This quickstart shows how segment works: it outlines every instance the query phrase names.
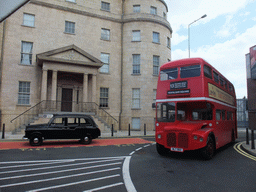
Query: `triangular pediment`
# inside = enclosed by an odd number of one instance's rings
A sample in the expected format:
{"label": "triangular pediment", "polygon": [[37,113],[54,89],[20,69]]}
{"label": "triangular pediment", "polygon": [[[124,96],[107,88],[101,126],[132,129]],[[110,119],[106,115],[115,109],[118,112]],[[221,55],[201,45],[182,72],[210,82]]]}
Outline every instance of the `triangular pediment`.
{"label": "triangular pediment", "polygon": [[61,47],[63,48],[56,49],[46,52],[39,54],[37,54],[37,61],[41,66],[44,61],[55,63],[62,63],[74,65],[81,65],[93,67],[100,68],[103,64],[100,60],[86,52],[78,47],[74,45],[70,45],[72,46]]}

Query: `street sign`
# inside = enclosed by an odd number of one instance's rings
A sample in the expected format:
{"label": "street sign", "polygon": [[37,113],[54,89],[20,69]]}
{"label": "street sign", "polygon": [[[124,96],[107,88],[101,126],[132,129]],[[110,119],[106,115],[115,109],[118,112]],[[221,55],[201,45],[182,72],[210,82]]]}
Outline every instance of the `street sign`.
{"label": "street sign", "polygon": [[3,21],[12,14],[24,5],[30,1],[31,0],[0,0],[0,24]]}

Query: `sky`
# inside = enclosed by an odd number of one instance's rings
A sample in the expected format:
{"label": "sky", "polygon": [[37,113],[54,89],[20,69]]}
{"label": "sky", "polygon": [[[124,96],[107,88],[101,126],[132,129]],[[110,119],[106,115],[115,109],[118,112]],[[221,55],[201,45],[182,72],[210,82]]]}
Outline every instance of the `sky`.
{"label": "sky", "polygon": [[249,53],[249,48],[256,45],[256,0],[175,0],[165,0],[168,6],[168,11],[167,18],[171,25],[173,32],[171,42],[172,56],[172,60],[188,58],[188,25],[194,21],[200,18],[206,13],[207,17],[201,19],[190,25],[190,57],[200,57],[204,59],[214,67],[230,81],[232,82],[235,87],[237,98],[247,97],[247,88],[246,73],[245,54]]}

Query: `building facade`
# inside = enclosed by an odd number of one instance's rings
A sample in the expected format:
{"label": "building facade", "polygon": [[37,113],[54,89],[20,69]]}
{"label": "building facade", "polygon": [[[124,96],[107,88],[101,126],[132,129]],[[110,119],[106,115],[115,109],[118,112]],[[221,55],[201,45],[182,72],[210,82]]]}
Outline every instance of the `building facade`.
{"label": "building facade", "polygon": [[143,129],[143,125],[147,123],[147,129],[154,130],[155,109],[151,107],[155,98],[159,67],[171,59],[171,44],[172,30],[167,18],[168,7],[164,0],[87,0],[32,0],[0,24],[0,49],[1,107],[1,126],[5,122],[7,131],[14,131],[19,125],[27,123],[27,117],[37,116],[41,113],[65,111],[72,112],[93,112],[92,108],[96,110],[100,109],[111,118],[115,120],[115,129],[128,129],[128,124],[131,124],[131,128],[137,130]]}

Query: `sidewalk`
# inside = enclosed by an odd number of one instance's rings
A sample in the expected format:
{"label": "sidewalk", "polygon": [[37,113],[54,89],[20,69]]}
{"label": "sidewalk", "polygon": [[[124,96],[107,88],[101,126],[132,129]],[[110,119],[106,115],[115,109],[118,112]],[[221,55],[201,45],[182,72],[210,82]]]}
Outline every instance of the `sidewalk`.
{"label": "sidewalk", "polygon": [[[130,132],[130,136],[128,136],[128,131],[126,130],[122,131],[117,131],[113,133],[113,137],[111,136],[111,132],[101,132],[101,137],[99,138],[114,138],[127,137],[131,137],[148,136],[155,136],[155,131],[147,131],[145,136],[144,134],[144,131],[132,131]],[[14,140],[21,141],[24,135],[24,133],[11,134],[13,133],[11,132],[5,132],[5,137],[6,138],[2,139],[2,132],[0,132],[0,142],[3,141],[7,141]]]}
{"label": "sidewalk", "polygon": [[[241,143],[243,144],[241,146],[242,150],[243,150],[252,155],[256,157],[256,149],[254,149],[251,149],[251,142],[250,140],[248,145],[247,146],[246,141],[245,141]],[[255,148],[256,148],[256,140],[254,140],[254,142]]]}

